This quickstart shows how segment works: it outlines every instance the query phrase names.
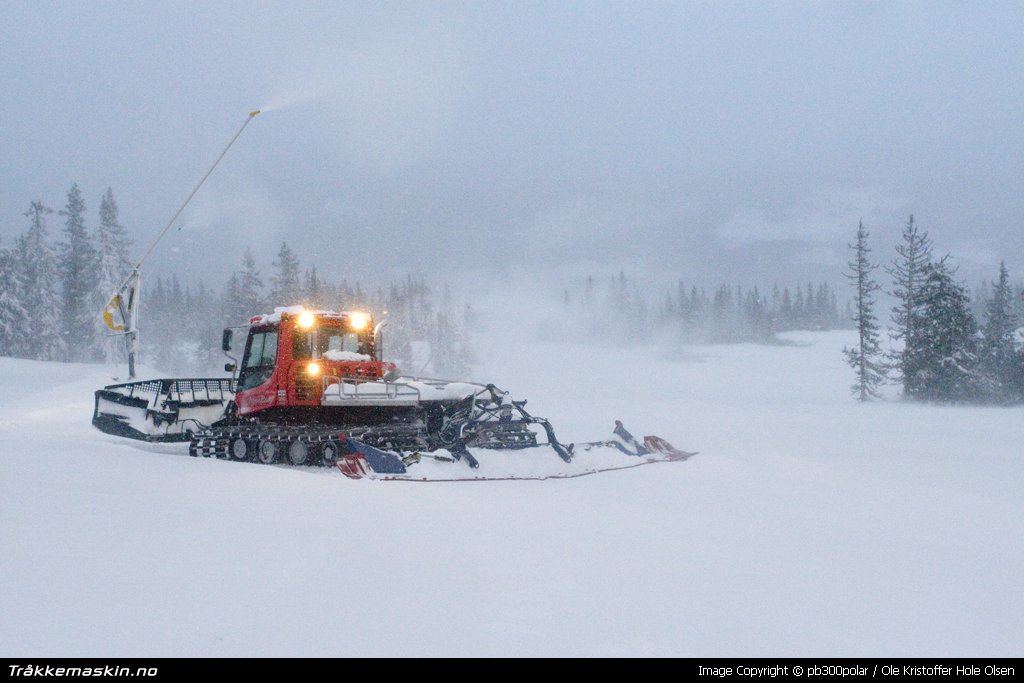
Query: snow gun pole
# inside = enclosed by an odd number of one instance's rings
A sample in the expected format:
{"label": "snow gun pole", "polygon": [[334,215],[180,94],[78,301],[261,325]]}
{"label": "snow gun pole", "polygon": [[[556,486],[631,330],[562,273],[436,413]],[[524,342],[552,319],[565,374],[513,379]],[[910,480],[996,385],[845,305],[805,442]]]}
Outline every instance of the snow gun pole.
{"label": "snow gun pole", "polygon": [[[113,330],[124,334],[128,359],[130,380],[135,378],[135,363],[137,332],[137,313],[140,290],[139,283],[141,266],[163,238],[251,121],[259,114],[260,110],[251,111],[245,121],[224,148],[164,227],[146,250],[126,280],[104,309],[104,322]],[[119,313],[124,324],[120,325],[113,324],[113,315],[115,311]],[[122,294],[127,290],[127,302]]]}
{"label": "snow gun pole", "polygon": [[177,219],[187,206],[195,195],[215,169],[238,138],[253,118],[259,114],[259,109],[250,113],[242,125],[228,143],[220,154],[171,218],[146,251],[135,267],[136,272],[142,264],[169,230]]}

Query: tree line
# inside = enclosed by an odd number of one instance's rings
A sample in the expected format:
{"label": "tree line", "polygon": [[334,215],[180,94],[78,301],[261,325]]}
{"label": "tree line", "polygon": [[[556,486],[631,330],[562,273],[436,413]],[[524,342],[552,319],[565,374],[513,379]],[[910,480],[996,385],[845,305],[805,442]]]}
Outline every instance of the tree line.
{"label": "tree line", "polygon": [[314,310],[361,310],[373,313],[378,320],[387,319],[383,332],[384,356],[408,373],[466,377],[475,358],[470,331],[475,313],[468,304],[458,304],[446,286],[438,292],[423,279],[410,277],[372,290],[346,280],[335,281],[319,273],[315,265],[303,270],[297,254],[283,241],[272,264],[269,277],[265,277],[250,249],[246,249],[236,270],[232,272],[220,292],[210,290],[201,282],[183,285],[177,277],[159,278],[143,290],[142,304],[144,311],[140,325],[143,347],[154,365],[174,372],[210,371],[225,361],[219,346],[222,328],[246,324],[253,315],[272,312],[277,307],[301,305]]}
{"label": "tree line", "polygon": [[891,351],[882,350],[882,327],[876,312],[878,292],[886,291],[874,277],[879,265],[870,259],[869,232],[860,223],[854,242],[849,245],[852,254],[846,275],[855,290],[854,321],[858,331],[858,345],[843,350],[849,364],[857,375],[851,389],[856,399],[864,401],[879,397],[879,387],[889,381],[900,384],[904,398],[945,403],[985,403],[1008,404],[1024,402],[1024,341],[1020,329],[1024,307],[1024,288],[1011,286],[1006,265],[1001,262],[998,275],[989,290],[981,293],[983,315],[979,323],[968,289],[955,278],[956,269],[949,254],[935,259],[932,240],[909,216],[891,262],[883,269],[892,278],[889,293],[895,300],[887,330],[895,345]]}
{"label": "tree line", "polygon": [[[39,200],[31,202],[26,213],[27,227],[10,248],[0,244],[0,349],[4,355],[43,360],[74,361],[112,361],[117,357],[119,345],[103,324],[99,313],[133,268],[127,254],[133,242],[119,221],[118,208],[111,188],[101,197],[97,225],[91,231],[87,225],[85,200],[76,183],[68,191],[65,206],[57,212]],[[63,225],[57,240],[50,236],[49,220],[56,213]]]}
{"label": "tree line", "polygon": [[[218,291],[200,280],[183,281],[176,276],[143,280],[139,310],[140,361],[168,371],[190,374],[206,373],[223,364],[219,341],[222,327],[245,324],[254,315],[271,312],[278,306],[303,305],[315,309],[338,310],[364,309],[389,320],[384,330],[386,356],[407,371],[460,377],[466,375],[474,358],[470,329],[474,313],[468,305],[459,305],[446,286],[437,291],[422,279],[411,278],[367,291],[359,284],[323,276],[314,265],[303,270],[298,255],[283,242],[271,265],[270,277],[265,280],[250,249],[246,249],[237,268]],[[57,212],[39,200],[31,202],[25,214],[27,227],[11,246],[0,244],[0,354],[13,357],[62,362],[121,362],[125,357],[123,337],[114,334],[102,323],[102,309],[131,273],[134,265],[128,256],[133,242],[119,219],[118,208],[111,188],[101,197],[96,228],[89,229],[86,203],[76,183],[69,189],[64,207]],[[58,237],[50,233],[55,215],[62,223]]]}
{"label": "tree line", "polygon": [[798,329],[827,330],[843,327],[850,316],[840,314],[835,289],[827,283],[786,286],[773,285],[768,289],[723,283],[711,290],[678,280],[674,288],[664,292],[657,307],[649,303],[637,281],[622,272],[602,281],[588,276],[581,291],[563,290],[563,306],[576,328],[584,330],[589,337],[624,344],[655,338],[662,339],[672,344],[731,343],[744,342],[773,343],[778,333]]}

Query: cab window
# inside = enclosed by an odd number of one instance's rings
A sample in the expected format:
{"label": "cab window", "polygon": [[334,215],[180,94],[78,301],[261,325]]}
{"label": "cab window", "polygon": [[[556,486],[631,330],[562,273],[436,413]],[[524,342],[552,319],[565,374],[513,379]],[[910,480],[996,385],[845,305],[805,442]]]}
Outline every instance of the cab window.
{"label": "cab window", "polygon": [[252,388],[266,382],[272,374],[276,362],[278,338],[278,332],[276,331],[258,332],[251,335],[248,347],[243,361],[240,379],[241,389],[247,389]]}

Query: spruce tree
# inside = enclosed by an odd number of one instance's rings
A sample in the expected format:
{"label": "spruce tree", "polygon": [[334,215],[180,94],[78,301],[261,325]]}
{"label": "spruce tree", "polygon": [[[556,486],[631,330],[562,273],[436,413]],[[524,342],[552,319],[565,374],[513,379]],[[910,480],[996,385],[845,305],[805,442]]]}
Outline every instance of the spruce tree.
{"label": "spruce tree", "polygon": [[926,232],[919,231],[911,214],[902,233],[902,243],[896,246],[897,255],[886,270],[893,279],[893,288],[891,295],[898,301],[893,310],[893,327],[890,334],[893,339],[903,341],[904,346],[902,350],[894,353],[891,358],[893,367],[900,375],[904,383],[904,392],[908,394],[906,380],[907,370],[916,366],[917,362],[912,356],[922,345],[916,337],[915,321],[919,318],[920,292],[924,278],[924,273],[932,258],[932,243]]}
{"label": "spruce tree", "polygon": [[992,286],[992,297],[987,303],[981,355],[982,367],[987,389],[992,399],[1002,403],[1008,403],[1016,399],[1013,374],[1014,376],[1017,352],[1014,336],[1017,328],[1017,321],[1013,308],[1013,295],[1005,262],[1001,262],[998,280]]}
{"label": "spruce tree", "polygon": [[0,355],[19,357],[27,355],[29,349],[26,343],[26,329],[28,314],[22,300],[24,293],[21,270],[18,266],[15,254],[0,245]]}
{"label": "spruce tree", "polygon": [[273,306],[290,306],[299,304],[302,297],[300,278],[300,270],[298,257],[283,241],[273,264],[276,273],[271,277],[271,292],[270,296]]}
{"label": "spruce tree", "polygon": [[1017,349],[1013,366],[1010,377],[1010,391],[1014,401],[1019,402],[1024,402],[1024,333],[1018,332],[1015,338],[1017,345]]}
{"label": "spruce tree", "polygon": [[911,323],[914,331],[908,346],[904,368],[904,394],[911,398],[943,402],[972,402],[980,399],[982,382],[977,351],[977,325],[970,309],[970,298],[965,288],[954,281],[947,259],[943,258],[926,266],[923,270]]}
{"label": "spruce tree", "polygon": [[807,330],[812,329],[814,317],[814,302],[813,298],[812,285],[808,284],[806,291],[798,284],[796,288],[800,295],[798,300],[801,302],[800,329]]}
{"label": "spruce tree", "polygon": [[224,287],[220,303],[221,317],[221,324],[226,327],[241,324],[245,319],[244,314],[239,312],[239,307],[238,303],[241,297],[241,289],[239,276],[238,272],[233,272]]}
{"label": "spruce tree", "polygon": [[806,313],[806,307],[804,299],[802,287],[798,285],[795,289],[796,293],[792,308],[792,329],[805,329]]}
{"label": "spruce tree", "polygon": [[[1011,375],[1011,391],[1013,396],[1016,401],[1024,402],[1024,328],[1019,328],[1014,336],[1014,340],[1017,347],[1014,366]],[[1024,287],[1020,287],[1016,298],[1017,308],[1017,319],[1019,323],[1024,324]]]}
{"label": "spruce tree", "polygon": [[143,300],[146,304],[147,315],[140,320],[140,333],[145,335],[147,342],[144,347],[146,351],[146,360],[164,371],[169,371],[173,370],[172,355],[172,350],[174,343],[172,328],[176,325],[169,307],[168,289],[162,277],[158,277],[154,286],[146,291]]}
{"label": "spruce tree", "polygon": [[780,330],[789,330],[793,329],[795,325],[794,314],[794,304],[788,287],[784,287],[781,300],[779,312]]}
{"label": "spruce tree", "polygon": [[818,287],[815,293],[815,301],[816,329],[823,330],[827,330],[832,329],[832,325],[834,321],[833,315],[832,300],[828,283],[823,282]]}
{"label": "spruce tree", "polygon": [[[242,259],[242,269],[233,273],[226,286],[222,303],[222,316],[225,326],[244,324],[253,316],[272,312],[263,310],[264,306],[262,292],[263,283],[250,250],[247,246]],[[274,306],[285,305],[276,302]]]}
{"label": "spruce tree", "polygon": [[304,289],[304,303],[308,306],[318,309],[329,309],[325,288],[325,284],[321,278],[317,274],[316,266],[314,265],[306,271]]}
{"label": "spruce tree", "polygon": [[19,238],[16,252],[17,264],[20,271],[23,290],[22,302],[28,313],[25,329],[25,356],[41,360],[67,360],[65,340],[60,328],[60,278],[57,259],[51,246],[45,216],[54,212],[40,201],[33,201],[24,215],[30,219],[29,229]]}
{"label": "spruce tree", "polygon": [[871,275],[878,265],[871,263],[868,256],[871,250],[868,246],[867,239],[870,233],[866,230],[861,222],[858,227],[856,241],[848,246],[854,253],[848,264],[850,271],[843,275],[853,283],[855,291],[855,312],[853,318],[858,330],[858,346],[852,349],[844,348],[847,362],[855,371],[856,379],[851,388],[853,395],[862,402],[878,396],[877,388],[885,381],[885,370],[880,351],[878,321],[874,311],[876,303],[875,294],[880,288]]}
{"label": "spruce tree", "polygon": [[111,189],[109,187],[101,200],[99,212],[99,225],[96,232],[95,245],[97,256],[97,284],[93,300],[93,307],[96,311],[97,331],[102,342],[98,344],[103,358],[108,363],[114,362],[123,355],[124,343],[122,338],[111,334],[110,330],[103,324],[99,313],[110,300],[131,272],[132,264],[129,258],[129,252],[132,242],[123,226],[119,223],[119,210]]}
{"label": "spruce tree", "polygon": [[195,322],[193,326],[192,336],[197,348],[197,366],[195,371],[214,372],[221,372],[224,362],[224,357],[221,351],[221,333],[224,326],[218,314],[219,302],[214,293],[200,280],[192,300],[190,311],[190,318],[194,318]]}
{"label": "spruce tree", "polygon": [[171,278],[167,285],[167,302],[165,308],[165,341],[167,349],[167,362],[163,367],[176,371],[182,368],[187,368],[189,359],[187,349],[189,317],[187,310],[187,304],[189,297],[188,288],[183,288],[176,274],[172,274]]}
{"label": "spruce tree", "polygon": [[744,310],[746,333],[753,341],[765,342],[772,336],[770,318],[765,300],[760,295],[756,285],[752,290],[748,290],[745,297]]}
{"label": "spruce tree", "polygon": [[94,358],[96,322],[101,313],[93,307],[97,282],[97,262],[96,253],[85,225],[85,203],[77,184],[73,184],[67,195],[67,204],[60,214],[65,217],[64,239],[59,246],[59,258],[62,288],[61,293],[61,331],[67,341],[69,360],[84,360]]}

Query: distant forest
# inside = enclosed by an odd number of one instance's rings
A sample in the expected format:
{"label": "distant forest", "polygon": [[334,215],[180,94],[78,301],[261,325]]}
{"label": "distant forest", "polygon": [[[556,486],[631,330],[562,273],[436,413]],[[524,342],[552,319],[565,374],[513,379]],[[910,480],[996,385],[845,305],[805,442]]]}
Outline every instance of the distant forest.
{"label": "distant forest", "polygon": [[563,291],[562,302],[565,315],[584,335],[621,345],[654,339],[666,344],[705,344],[746,342],[776,343],[776,334],[790,330],[828,330],[852,326],[850,313],[840,314],[835,290],[827,283],[786,286],[774,284],[767,291],[755,286],[746,288],[741,284],[722,283],[711,290],[679,280],[673,289],[664,292],[656,304],[650,302],[644,292],[650,288],[621,272],[617,275],[594,279],[592,275],[575,287]]}
{"label": "distant forest", "polygon": [[387,320],[383,338],[385,356],[407,373],[457,377],[466,377],[475,358],[470,332],[475,314],[468,304],[459,305],[446,287],[436,290],[423,280],[412,277],[371,290],[356,282],[332,282],[319,277],[315,266],[302,270],[297,256],[282,242],[268,279],[262,276],[250,251],[246,250],[238,270],[232,273],[220,292],[210,292],[202,283],[182,285],[177,278],[158,278],[144,290],[142,302],[145,311],[140,327],[149,356],[157,367],[177,372],[196,372],[198,368],[214,368],[224,363],[224,356],[220,349],[220,335],[224,327],[245,324],[255,314],[272,312],[275,307],[298,305],[324,310],[363,310]]}
{"label": "distant forest", "polygon": [[[220,330],[281,306],[296,305],[335,310],[365,309],[387,319],[384,352],[407,372],[452,377],[466,377],[475,358],[472,334],[477,317],[471,305],[454,297],[448,288],[411,277],[392,283],[335,282],[322,277],[314,266],[305,267],[287,243],[282,243],[268,268],[262,268],[247,248],[226,282],[212,285],[201,280],[181,281],[178,277],[143,279],[139,323],[141,362],[178,374],[206,374],[221,368],[224,358],[219,348]],[[132,271],[132,239],[119,221],[117,204],[110,188],[100,199],[97,221],[91,226],[85,201],[77,185],[72,186],[60,211],[33,200],[24,214],[26,230],[10,245],[0,244],[0,355],[67,362],[122,362],[124,341],[102,325],[100,311]],[[586,278],[561,292],[560,325],[547,327],[549,336],[572,330],[572,339],[626,345],[655,341],[666,346],[744,342],[778,343],[777,334],[793,329],[824,330],[864,327],[864,289],[838,293],[831,283],[771,283],[766,286],[724,282],[710,288],[682,280],[652,297],[650,285],[622,273]],[[986,338],[996,334],[991,322],[993,305],[999,310],[1001,329],[1024,322],[1024,287],[1009,284],[1004,270],[995,284],[982,283],[972,296],[966,287],[954,281],[946,260],[938,259],[944,284],[964,305],[965,364],[970,364]],[[878,362],[879,382],[908,377],[905,355]],[[876,283],[866,294],[882,290],[898,298],[906,293],[896,281],[893,290]],[[1007,349],[1024,356],[1018,337],[1011,337]],[[896,339],[906,332],[897,323],[889,329]],[[865,355],[859,354],[859,370],[863,375]],[[60,223],[55,237],[49,224]]]}
{"label": "distant forest", "polygon": [[[358,283],[333,282],[320,276],[314,266],[303,268],[297,255],[283,242],[266,277],[248,249],[233,273],[218,289],[200,280],[183,282],[177,278],[143,279],[139,318],[140,360],[168,372],[191,375],[213,372],[225,362],[219,346],[222,328],[246,323],[252,315],[270,312],[276,307],[296,305],[335,310],[363,309],[378,313],[388,311],[384,339],[387,356],[409,372],[463,376],[474,359],[469,331],[474,313],[468,305],[456,303],[446,286],[438,290],[419,278],[367,288]],[[117,204],[110,189],[101,199],[97,224],[90,229],[85,201],[76,184],[68,191],[66,204],[59,212],[35,200],[24,214],[28,226],[11,247],[0,243],[0,354],[14,357],[67,362],[120,362],[124,357],[123,337],[112,335],[102,322],[101,310],[132,271],[131,238],[119,221]],[[50,222],[56,216],[62,225],[57,239],[51,235]]]}

